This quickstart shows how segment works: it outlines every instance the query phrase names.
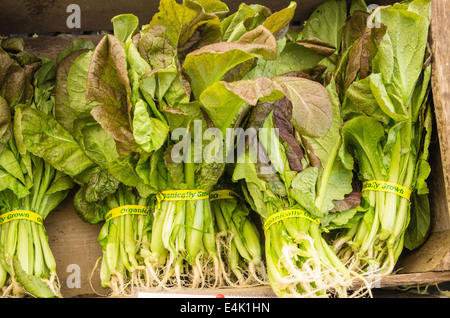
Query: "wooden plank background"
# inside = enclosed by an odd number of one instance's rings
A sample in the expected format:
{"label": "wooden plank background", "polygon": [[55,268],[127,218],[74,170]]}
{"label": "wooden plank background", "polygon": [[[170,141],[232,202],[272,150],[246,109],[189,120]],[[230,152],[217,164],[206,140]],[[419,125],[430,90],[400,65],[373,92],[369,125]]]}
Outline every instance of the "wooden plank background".
{"label": "wooden plank background", "polygon": [[[139,19],[142,25],[150,22],[151,18],[158,10],[159,0],[98,0],[94,1],[88,0],[0,0],[0,35],[44,33],[53,32],[68,32],[93,31],[112,30],[111,18],[118,14],[129,13],[135,14]],[[224,0],[223,2],[227,3],[231,11],[235,11],[242,2],[249,4],[259,3],[271,8],[274,12],[284,8],[290,3],[290,0]],[[327,0],[298,0],[295,21],[304,21],[318,5]],[[72,12],[67,13],[67,7],[71,4],[76,4],[80,6],[81,16],[81,28],[77,29],[71,29],[67,27],[67,19]],[[381,4],[392,3],[392,0],[375,0],[366,2]]]}

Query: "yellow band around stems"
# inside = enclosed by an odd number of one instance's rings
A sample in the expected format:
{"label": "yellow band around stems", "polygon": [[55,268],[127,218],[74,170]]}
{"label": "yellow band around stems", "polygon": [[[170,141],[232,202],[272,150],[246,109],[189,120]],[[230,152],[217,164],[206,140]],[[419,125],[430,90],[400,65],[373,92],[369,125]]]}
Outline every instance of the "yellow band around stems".
{"label": "yellow band around stems", "polygon": [[278,222],[284,219],[289,218],[300,217],[305,218],[315,223],[320,224],[320,220],[311,216],[308,212],[298,209],[291,209],[287,210],[284,210],[273,214],[268,217],[263,226],[263,229],[265,233],[269,228],[269,227]]}
{"label": "yellow band around stems", "polygon": [[0,225],[11,221],[14,220],[24,219],[32,221],[38,224],[43,225],[43,221],[42,216],[36,213],[26,210],[14,210],[16,211],[11,211],[0,215]]}
{"label": "yellow band around stems", "polygon": [[209,198],[210,196],[210,201],[212,201],[222,199],[232,199],[237,198],[242,199],[238,194],[233,191],[229,190],[217,190],[212,192],[211,191]]}
{"label": "yellow band around stems", "polygon": [[209,194],[207,191],[201,190],[165,190],[167,191],[162,191],[157,194],[156,196],[157,202],[156,209],[159,209],[161,206],[161,202],[165,200],[200,200],[209,198]]}
{"label": "yellow band around stems", "polygon": [[147,215],[148,213],[148,208],[147,206],[137,205],[123,205],[125,206],[120,206],[111,210],[107,213],[105,217],[105,221],[108,221],[114,218],[124,215],[131,215],[129,214],[138,215]]}

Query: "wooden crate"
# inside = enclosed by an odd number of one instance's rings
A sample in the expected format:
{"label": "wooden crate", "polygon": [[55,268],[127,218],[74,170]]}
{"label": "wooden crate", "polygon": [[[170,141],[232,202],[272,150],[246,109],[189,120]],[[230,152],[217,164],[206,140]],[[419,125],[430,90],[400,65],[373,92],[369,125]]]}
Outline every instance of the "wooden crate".
{"label": "wooden crate", "polygon": [[[432,0],[431,42],[432,56],[432,85],[435,119],[435,136],[430,151],[430,160],[432,171],[429,181],[432,216],[430,233],[426,242],[418,249],[412,252],[405,250],[398,261],[396,274],[382,280],[378,287],[410,286],[420,284],[431,284],[450,281],[450,89],[450,60],[450,42],[448,37],[450,13],[450,0]],[[67,6],[74,2],[66,0],[45,0],[37,1],[17,0],[15,1],[1,1],[0,6],[0,36],[38,34],[38,37],[29,37],[25,39],[26,48],[39,56],[54,58],[69,43],[76,38],[82,37],[90,40],[96,44],[102,37],[101,31],[108,31],[112,30],[111,17],[123,13],[132,13],[138,16],[142,24],[148,23],[158,7],[158,0],[115,1],[109,0],[90,1],[86,0],[76,1],[81,9],[81,29],[69,29],[66,24],[66,19],[70,13],[66,12]],[[73,196],[69,196],[45,221],[51,247],[55,257],[64,297],[85,297],[106,296],[108,291],[100,287],[99,270],[93,271],[95,265],[101,254],[101,248],[96,239],[102,224],[93,225],[82,222],[74,211],[72,203]],[[254,297],[275,297],[269,287],[258,288],[239,290],[228,289],[218,290],[188,291],[209,296],[219,293],[232,296],[236,295]],[[298,4],[294,21],[304,21],[319,4],[326,0],[301,0]],[[289,5],[289,0],[272,1],[268,0],[246,1],[247,4],[258,3],[266,5],[276,11]],[[233,0],[224,2],[234,11],[242,1]],[[379,5],[397,2],[391,0],[371,1]],[[53,36],[55,32],[70,33],[57,36]],[[93,31],[91,35],[82,34],[86,31]]]}

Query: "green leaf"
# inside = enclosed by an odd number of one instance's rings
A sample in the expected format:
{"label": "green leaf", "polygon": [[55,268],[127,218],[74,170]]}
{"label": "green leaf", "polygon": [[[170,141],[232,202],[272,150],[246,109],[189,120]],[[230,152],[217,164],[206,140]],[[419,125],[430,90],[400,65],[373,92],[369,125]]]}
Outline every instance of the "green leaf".
{"label": "green leaf", "polygon": [[4,98],[0,96],[0,155],[11,137],[12,132],[11,125],[11,111],[9,106]]}
{"label": "green leaf", "polygon": [[74,130],[73,129],[73,122],[76,118],[76,114],[70,100],[69,95],[69,88],[72,89],[71,87],[73,82],[68,76],[72,66],[73,66],[76,59],[81,55],[87,52],[87,50],[76,50],[64,57],[58,64],[56,74],[55,101],[55,117],[58,122],[65,128],[70,131]]}
{"label": "green leaf", "polygon": [[134,107],[133,126],[133,131],[134,137],[137,143],[141,146],[143,150],[149,153],[158,149],[163,145],[166,140],[167,136],[169,132],[169,126],[160,120],[151,116],[150,110],[147,104],[140,98],[136,103]]}
{"label": "green leaf", "polygon": [[93,54],[87,75],[86,92],[86,101],[88,104],[94,102],[99,103],[91,110],[91,114],[95,120],[101,124],[102,128],[107,131],[116,141],[119,152],[128,153],[135,150],[137,146],[134,140],[131,127],[130,118],[131,103],[130,100],[131,88],[128,76],[126,57],[125,50],[119,40],[115,37],[111,35],[106,35],[97,46]]}
{"label": "green leaf", "polygon": [[19,181],[16,178],[6,171],[0,168],[0,191],[2,191],[8,189],[12,191],[17,197],[18,198],[22,198],[30,194],[30,192],[27,187],[26,187]]}
{"label": "green leaf", "polygon": [[205,11],[201,4],[190,0],[185,0],[183,4],[179,4],[174,0],[161,0],[159,6],[159,11],[153,16],[148,29],[154,31],[154,36],[168,39],[172,47],[176,48],[185,44],[199,27],[205,24],[210,20],[217,18],[215,14],[207,13]]}
{"label": "green leaf", "polygon": [[19,258],[18,256],[14,256],[12,262],[15,276],[22,286],[31,294],[37,297],[42,298],[54,298],[60,296],[54,294],[47,285],[40,277],[28,274],[22,269]]}
{"label": "green leaf", "polygon": [[80,50],[91,50],[95,49],[95,45],[89,40],[81,38],[72,41],[59,53],[56,59],[56,63],[58,64],[67,56],[73,52]]}
{"label": "green leaf", "polygon": [[430,207],[429,198],[427,194],[421,195],[413,192],[411,198],[411,215],[409,223],[407,228],[405,232],[404,241],[404,245],[408,250],[413,250],[417,248],[424,243],[427,237],[429,232],[430,220]]}
{"label": "green leaf", "polygon": [[75,184],[71,177],[60,171],[56,171],[55,176],[52,181],[50,186],[45,193],[45,195],[49,195],[68,190],[73,188]]}
{"label": "green leaf", "polygon": [[119,157],[114,139],[96,122],[90,123],[83,122],[78,124],[76,129],[79,131],[77,138],[84,153],[94,162],[98,165],[104,168],[108,167],[109,163],[115,160]]}
{"label": "green leaf", "polygon": [[259,58],[271,60],[275,59],[277,54],[276,47],[276,41],[270,31],[263,27],[257,27],[257,28],[244,34],[235,42],[222,42],[209,45],[190,53],[186,57],[183,67],[189,77],[194,97],[198,98],[203,91],[214,83],[222,79],[228,71],[237,65],[256,57]]}
{"label": "green leaf", "polygon": [[348,169],[353,169],[354,162],[353,155],[358,163],[359,172],[365,180],[383,180],[384,171],[382,157],[380,150],[380,144],[382,144],[385,138],[383,126],[376,120],[367,116],[359,116],[347,121],[342,128],[342,132],[343,144],[339,151],[339,155],[344,165]]}
{"label": "green leaf", "polygon": [[339,51],[341,43],[341,39],[342,29],[347,18],[347,0],[330,0],[318,6],[308,19],[305,26],[300,34],[300,38],[303,39],[318,38],[332,45]]}
{"label": "green leaf", "polygon": [[284,96],[288,98],[292,104],[293,108],[291,121],[296,130],[303,135],[316,136],[324,135],[328,130],[331,123],[332,115],[332,105],[327,91],[322,85],[316,82],[302,78],[285,76],[278,76],[280,77],[268,78],[263,77],[250,80],[243,80],[230,83],[218,82],[208,87],[200,96],[200,100],[206,112],[213,122],[215,126],[223,130],[232,122],[234,117],[245,102],[253,106],[259,101],[273,101],[281,98]]}
{"label": "green leaf", "polygon": [[268,29],[273,35],[283,30],[290,23],[294,16],[295,11],[297,6],[297,2],[291,1],[287,7],[279,11],[272,14],[264,21],[262,25]]}
{"label": "green leaf", "polygon": [[30,107],[27,107],[22,110],[21,123],[23,139],[24,144],[27,150],[45,160],[58,170],[62,171],[72,177],[82,172],[86,169],[95,165],[84,153],[81,148],[69,132],[62,127],[56,120],[49,115],[43,113]]}
{"label": "green leaf", "polygon": [[387,31],[381,42],[377,55],[373,58],[372,72],[381,74],[383,83],[388,83],[386,90],[389,93],[397,96],[402,100],[405,105],[409,105],[410,100],[418,79],[422,71],[422,67],[424,59],[428,36],[428,22],[426,18],[413,12],[397,9],[393,7],[388,7],[379,9],[379,15],[378,20],[382,23],[387,26]]}
{"label": "green leaf", "polygon": [[257,4],[252,4],[248,5],[244,3],[241,3],[237,11],[231,14],[227,17],[221,21],[221,25],[222,41],[226,41],[231,42],[235,41],[246,32],[259,25],[264,21],[270,16],[270,11],[267,7]]}
{"label": "green leaf", "polygon": [[0,156],[0,166],[9,173],[23,183],[25,183],[25,181],[20,164],[17,157],[16,156],[9,148],[5,148],[1,155]]}
{"label": "green leaf", "polygon": [[90,112],[94,105],[87,103],[86,98],[86,90],[87,76],[91,59],[92,57],[93,51],[89,51],[89,52],[81,54],[74,62],[69,71],[67,79],[67,82],[70,83],[67,87],[67,92],[69,99],[68,107],[70,107],[76,118],[84,118],[91,117]]}

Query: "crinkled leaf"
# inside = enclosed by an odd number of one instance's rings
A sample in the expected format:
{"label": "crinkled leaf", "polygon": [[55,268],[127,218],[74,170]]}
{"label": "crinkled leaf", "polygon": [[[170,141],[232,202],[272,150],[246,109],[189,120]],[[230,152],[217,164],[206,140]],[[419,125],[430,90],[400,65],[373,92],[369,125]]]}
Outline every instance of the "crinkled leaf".
{"label": "crinkled leaf", "polygon": [[125,43],[130,42],[133,36],[138,30],[139,25],[139,21],[138,17],[132,14],[121,14],[112,18],[111,21],[113,24],[113,29],[114,35],[120,42]]}
{"label": "crinkled leaf", "polygon": [[77,132],[76,137],[84,153],[94,162],[98,165],[104,168],[108,167],[108,164],[119,157],[119,155],[116,148],[114,139],[96,122],[90,123],[82,122],[84,123],[79,122],[76,126]]}
{"label": "crinkled leaf", "polygon": [[72,81],[68,79],[69,72],[75,61],[80,55],[87,52],[87,50],[76,50],[66,56],[58,63],[57,68],[56,76],[55,99],[55,117],[58,122],[65,128],[70,131],[74,130],[73,129],[73,122],[76,117],[76,115],[73,110],[75,107],[71,106],[68,91],[70,86],[72,86]]}
{"label": "crinkled leaf", "polygon": [[256,105],[258,100],[265,101],[273,101],[281,98],[284,96],[288,98],[293,106],[292,117],[291,122],[297,131],[303,135],[316,136],[324,135],[328,130],[330,126],[332,117],[332,107],[331,102],[325,87],[318,83],[313,81],[297,77],[279,76],[280,77],[268,78],[263,77],[250,80],[237,81],[232,83],[218,82],[208,87],[200,96],[200,100],[204,107],[206,112],[213,122],[216,127],[223,129],[231,122],[235,115],[245,102],[251,105]]}
{"label": "crinkled leaf", "polygon": [[67,81],[71,85],[68,85],[67,90],[68,95],[69,99],[68,107],[70,107],[76,118],[86,118],[91,117],[90,112],[94,106],[92,104],[88,104],[86,100],[86,88],[87,76],[91,59],[92,57],[93,51],[89,51],[80,55],[74,62],[69,71]]}
{"label": "crinkled leaf", "polygon": [[13,107],[18,104],[30,102],[33,95],[33,87],[27,72],[2,49],[0,47],[0,94],[7,102],[10,107]]}
{"label": "crinkled leaf", "polygon": [[418,79],[421,73],[427,44],[428,32],[428,23],[427,18],[416,13],[404,10],[399,10],[392,7],[380,8],[376,19],[387,26],[387,31],[380,44],[377,54],[373,60],[373,73],[380,73],[387,92],[398,97],[404,104],[408,104]]}
{"label": "crinkled leaf", "polygon": [[0,155],[11,137],[11,111],[9,106],[4,98],[0,96]]}
{"label": "crinkled leaf", "polygon": [[429,232],[430,220],[430,206],[428,194],[420,195],[414,192],[413,191],[411,198],[411,215],[408,226],[405,232],[404,241],[404,245],[408,250],[413,250],[419,247],[424,242],[427,237]]}
{"label": "crinkled leaf", "polygon": [[17,197],[18,198],[22,198],[30,194],[30,193],[29,189],[8,172],[0,168],[0,191],[2,191],[8,189],[12,191]]}
{"label": "crinkled leaf", "polygon": [[109,172],[104,170],[101,170],[92,174],[85,188],[85,200],[89,202],[96,202],[101,201],[105,199],[116,191],[119,185],[119,181],[112,176]]}
{"label": "crinkled leaf", "polygon": [[137,145],[134,141],[130,121],[130,115],[131,103],[129,99],[131,92],[130,82],[128,77],[126,57],[125,51],[120,41],[115,37],[111,35],[106,35],[97,46],[93,54],[87,75],[86,92],[86,103],[98,102],[98,104],[91,110],[91,114],[102,126],[116,141],[118,150],[126,154],[136,149]]}
{"label": "crinkled leaf", "polygon": [[89,40],[81,38],[77,39],[75,39],[68,44],[58,55],[56,59],[56,63],[59,64],[62,60],[63,59],[71,53],[75,51],[82,50],[91,50],[95,49],[95,45]]}
{"label": "crinkled leaf", "polygon": [[328,1],[318,6],[308,19],[303,29],[300,34],[301,39],[319,38],[325,42],[331,44],[338,52],[340,49],[342,29],[347,18],[347,0],[331,0],[333,1]]}

